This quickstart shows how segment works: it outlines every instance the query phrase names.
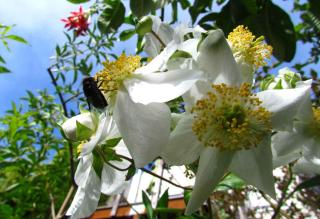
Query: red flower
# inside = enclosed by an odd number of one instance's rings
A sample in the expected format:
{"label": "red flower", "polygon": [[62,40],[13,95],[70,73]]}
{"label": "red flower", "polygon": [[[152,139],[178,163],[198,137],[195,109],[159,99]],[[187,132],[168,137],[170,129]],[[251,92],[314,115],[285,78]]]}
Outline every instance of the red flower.
{"label": "red flower", "polygon": [[84,13],[82,7],[80,6],[79,12],[71,12],[71,16],[70,16],[66,19],[62,19],[60,20],[66,23],[65,28],[70,28],[67,30],[75,29],[77,36],[81,35],[85,35],[86,31],[87,32],[89,25],[89,18],[88,14]]}

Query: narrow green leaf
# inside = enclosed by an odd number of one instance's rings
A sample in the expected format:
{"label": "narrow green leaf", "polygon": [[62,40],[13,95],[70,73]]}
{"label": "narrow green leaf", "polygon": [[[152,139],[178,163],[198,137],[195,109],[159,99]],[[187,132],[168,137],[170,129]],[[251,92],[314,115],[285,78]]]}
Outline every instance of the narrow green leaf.
{"label": "narrow green leaf", "polygon": [[131,38],[135,33],[135,29],[127,29],[120,33],[120,39],[121,41],[125,41]]}
{"label": "narrow green leaf", "polygon": [[75,4],[79,4],[88,2],[91,0],[66,0],[69,2]]}
{"label": "narrow green leaf", "polygon": [[13,40],[21,43],[28,44],[28,42],[23,38],[19,36],[15,35],[9,35],[5,36],[5,38]]}
{"label": "narrow green leaf", "polygon": [[11,71],[5,67],[4,66],[0,66],[0,74],[5,73],[10,73]]}
{"label": "narrow green leaf", "polygon": [[134,165],[135,164],[131,164],[131,165],[127,173],[125,180],[127,181],[131,179],[135,174],[136,173],[136,169]]}
{"label": "narrow green leaf", "polygon": [[4,64],[6,63],[2,56],[0,56],[0,62]]}
{"label": "narrow green leaf", "polygon": [[145,206],[147,214],[148,219],[154,219],[154,214],[150,199],[149,198],[145,192],[143,190],[142,192],[142,196],[143,202]]}
{"label": "narrow green leaf", "polygon": [[299,184],[295,189],[295,191],[302,190],[300,189],[305,189],[313,187],[318,186],[320,185],[320,175],[316,175],[318,176],[315,176]]}
{"label": "narrow green leaf", "polygon": [[167,208],[168,206],[169,195],[168,194],[168,188],[162,195],[158,201],[157,206],[157,208]]}

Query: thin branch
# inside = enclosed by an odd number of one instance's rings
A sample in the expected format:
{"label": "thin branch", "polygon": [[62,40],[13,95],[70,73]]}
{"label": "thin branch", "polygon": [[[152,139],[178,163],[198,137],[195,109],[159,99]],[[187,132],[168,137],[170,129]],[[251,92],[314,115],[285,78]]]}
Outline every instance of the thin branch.
{"label": "thin branch", "polygon": [[77,98],[80,94],[81,96],[82,92],[79,92],[77,93],[66,100],[65,99],[65,103],[67,103],[75,98]]}
{"label": "thin branch", "polygon": [[211,203],[211,198],[209,197],[206,202],[207,202],[208,208],[208,210],[209,218],[212,219],[214,218],[213,215]]}
{"label": "thin branch", "polygon": [[[259,192],[262,196],[270,205],[273,209],[276,209],[277,207],[277,205],[273,203],[271,199],[263,192],[259,190]],[[281,209],[279,213],[280,213],[280,214],[288,219],[291,219],[291,217],[283,211]]]}
{"label": "thin branch", "polygon": [[58,95],[63,108],[64,114],[67,118],[68,117],[68,113],[65,101],[61,92],[59,91],[57,82],[53,75],[52,70],[51,72],[51,68],[48,68],[47,70],[54,86]]}
{"label": "thin branch", "polygon": [[60,208],[56,217],[56,219],[59,219],[63,217],[64,213],[65,210],[64,210],[69,201],[72,196],[73,191],[75,187],[72,185],[69,190],[67,195],[63,202],[63,203]]}
{"label": "thin branch", "polygon": [[151,31],[152,35],[155,36],[162,46],[162,47],[166,47],[166,45],[158,35],[152,30]]}
{"label": "thin branch", "polygon": [[283,204],[285,203],[287,192],[291,183],[293,179],[293,175],[290,163],[288,167],[289,175],[289,179],[287,184],[283,191],[283,192],[275,210],[273,215],[272,215],[271,219],[276,219],[280,211]]}
{"label": "thin branch", "polygon": [[165,179],[167,178],[162,177],[155,173],[146,169],[147,168],[141,168],[141,170],[153,176],[163,180],[169,183],[170,184],[182,189],[187,190],[194,190],[191,188],[182,186],[170,181],[171,180]]}
{"label": "thin branch", "polygon": [[51,215],[52,219],[55,219],[56,217],[55,210],[55,206],[54,199],[51,193],[49,193],[49,197],[51,202]]}
{"label": "thin branch", "polygon": [[137,214],[138,218],[142,218],[142,217],[139,212],[135,209],[131,203],[129,203],[129,202],[125,197],[124,199],[125,201],[132,210]]}
{"label": "thin branch", "polygon": [[[50,67],[47,70],[54,86],[58,95],[63,108],[64,114],[67,118],[68,117],[68,113],[66,103],[63,96],[61,92],[59,91],[57,82],[53,75],[53,74]],[[70,164],[70,174],[71,182],[74,186],[75,185],[74,178],[74,165],[73,154],[73,150],[72,143],[68,142],[69,156],[71,157],[69,158]]]}

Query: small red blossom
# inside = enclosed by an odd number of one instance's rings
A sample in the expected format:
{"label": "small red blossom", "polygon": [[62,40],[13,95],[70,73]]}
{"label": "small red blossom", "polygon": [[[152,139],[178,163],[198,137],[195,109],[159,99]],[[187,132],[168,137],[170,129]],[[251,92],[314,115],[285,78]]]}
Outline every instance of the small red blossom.
{"label": "small red blossom", "polygon": [[65,28],[70,28],[67,30],[75,29],[77,36],[81,35],[85,35],[88,29],[90,23],[89,22],[89,17],[87,13],[84,13],[82,8],[80,5],[79,12],[75,11],[76,12],[71,12],[71,16],[70,16],[66,19],[61,19],[61,21],[65,22]]}

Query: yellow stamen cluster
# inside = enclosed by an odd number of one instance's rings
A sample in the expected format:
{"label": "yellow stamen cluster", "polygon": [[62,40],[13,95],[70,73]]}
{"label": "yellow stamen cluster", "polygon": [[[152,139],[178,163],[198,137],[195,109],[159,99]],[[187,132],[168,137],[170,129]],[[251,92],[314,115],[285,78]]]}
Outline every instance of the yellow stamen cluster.
{"label": "yellow stamen cluster", "polygon": [[224,84],[218,85],[212,85],[213,91],[207,93],[207,97],[199,100],[193,108],[194,119],[192,128],[198,139],[200,141],[206,146],[216,147],[221,150],[230,150],[234,151],[244,149],[249,149],[257,146],[262,140],[265,135],[271,133],[271,113],[261,106],[261,101],[251,93],[249,83],[245,83],[238,87],[230,87]]}
{"label": "yellow stamen cluster", "polygon": [[123,53],[117,60],[113,62],[107,61],[103,63],[104,65],[104,69],[96,74],[95,76],[95,80],[100,82],[100,89],[106,92],[118,90],[120,85],[124,79],[128,78],[136,69],[140,67],[140,63],[141,57],[139,56],[127,56]]}
{"label": "yellow stamen cluster", "polygon": [[243,57],[244,61],[252,66],[257,69],[262,66],[267,65],[265,59],[270,59],[272,52],[272,47],[263,42],[265,37],[261,36],[257,38],[249,31],[247,27],[240,25],[233,30],[228,36],[228,41],[230,42],[234,55],[236,58],[240,56]]}
{"label": "yellow stamen cluster", "polygon": [[83,148],[83,144],[85,143],[81,142],[77,147],[77,153],[80,154]]}
{"label": "yellow stamen cluster", "polygon": [[320,134],[320,108],[316,107],[313,107],[313,111],[314,119],[312,125],[312,130],[314,135],[319,136]]}

